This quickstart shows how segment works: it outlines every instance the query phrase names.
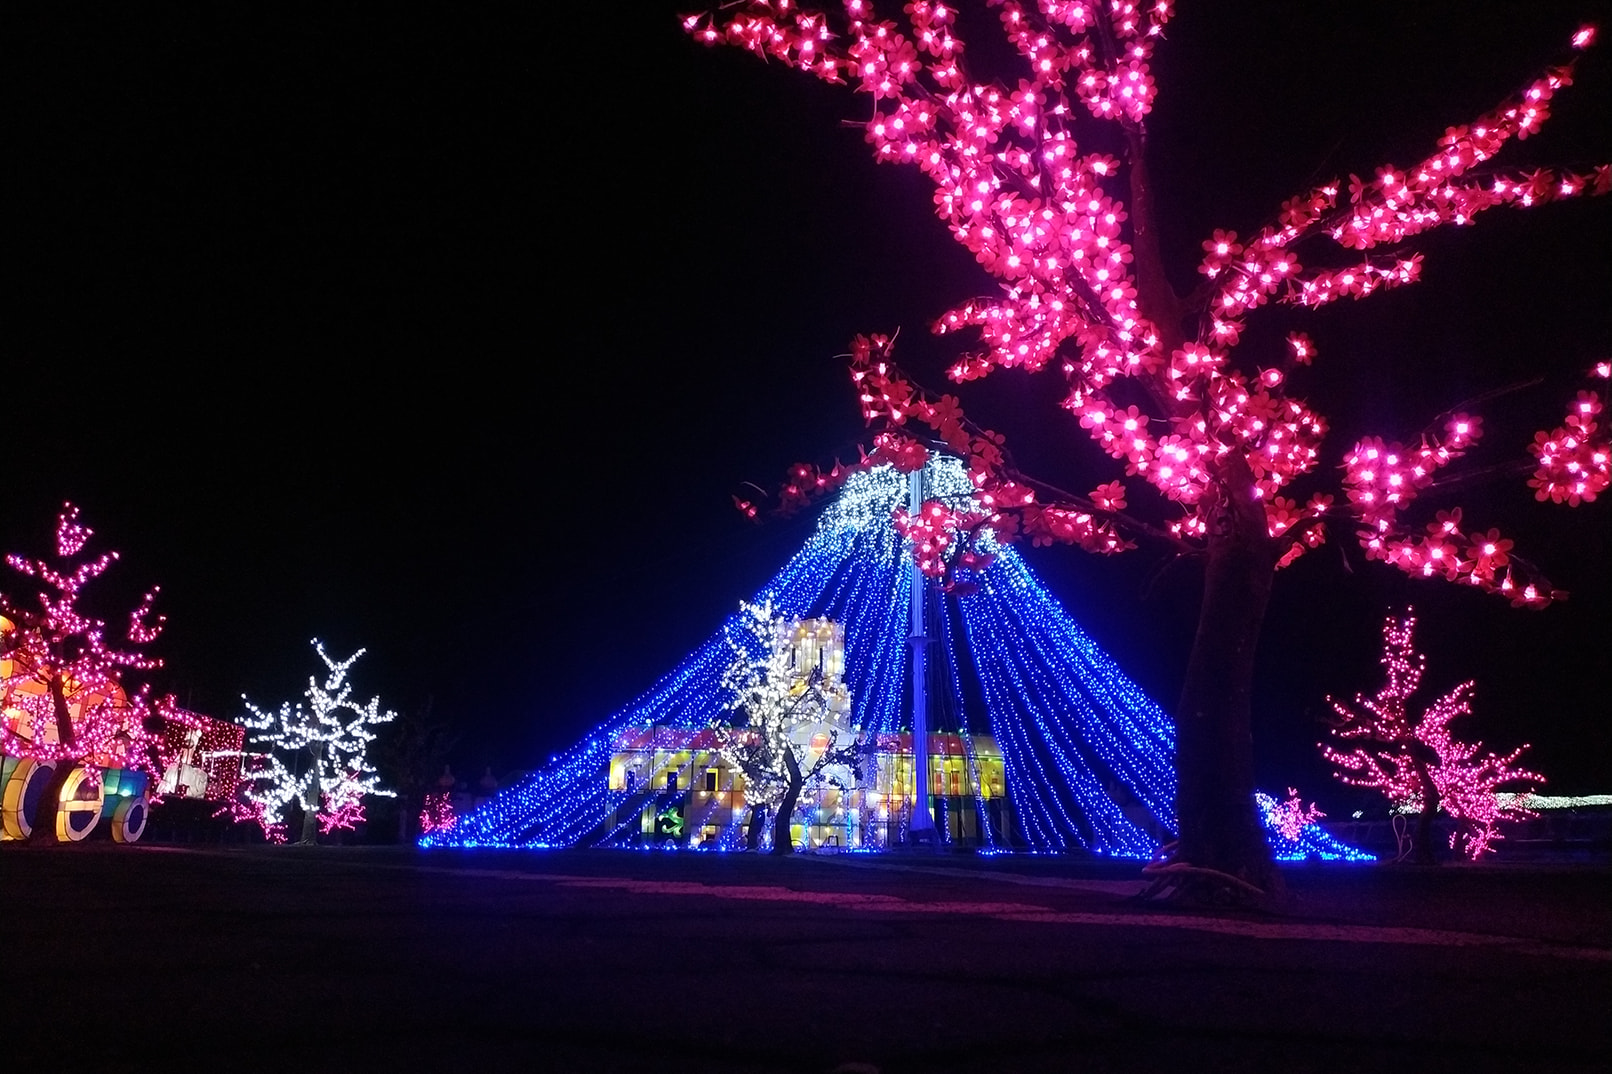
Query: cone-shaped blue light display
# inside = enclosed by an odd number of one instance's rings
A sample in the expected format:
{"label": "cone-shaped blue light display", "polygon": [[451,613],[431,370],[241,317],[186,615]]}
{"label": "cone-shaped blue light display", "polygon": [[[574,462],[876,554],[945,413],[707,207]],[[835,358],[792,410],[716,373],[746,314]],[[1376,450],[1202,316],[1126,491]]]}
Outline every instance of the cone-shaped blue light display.
{"label": "cone-shaped blue light display", "polygon": [[[923,600],[932,731],[954,733],[963,750],[987,731],[1000,749],[1012,822],[978,824],[974,840],[982,849],[1069,852],[1132,858],[1150,858],[1175,827],[1174,729],[1170,720],[1074,622],[1011,546],[1001,546],[993,562],[972,578],[979,590],[958,599],[929,586]],[[911,577],[903,541],[891,523],[892,510],[906,501],[907,477],[887,466],[853,475],[822,516],[812,537],[755,597],[794,617],[830,617],[845,626],[845,680],[852,694],[852,721],[870,734],[891,736],[911,726],[903,704],[909,696]],[[631,787],[612,789],[606,772],[624,734],[699,732],[724,715],[729,699],[720,683],[733,655],[725,637],[733,618],[653,686],[544,768],[507,788],[484,806],[420,840],[422,847],[552,847],[625,843],[637,833],[640,812]],[[927,497],[961,503],[973,491],[960,462],[936,455],[926,471]],[[1273,837],[1284,857],[1365,858],[1312,825],[1295,844]],[[992,813],[970,752],[978,816],[1003,817],[1001,808]],[[744,843],[736,820],[709,846],[734,847]],[[673,785],[689,788],[696,773],[689,771]]]}

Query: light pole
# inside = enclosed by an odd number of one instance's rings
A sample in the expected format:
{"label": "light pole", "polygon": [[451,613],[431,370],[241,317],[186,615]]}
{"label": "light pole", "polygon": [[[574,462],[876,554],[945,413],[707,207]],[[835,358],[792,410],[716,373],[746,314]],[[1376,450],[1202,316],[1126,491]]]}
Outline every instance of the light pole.
{"label": "light pole", "polygon": [[[937,847],[939,841],[929,801],[929,767],[926,675],[929,638],[925,635],[924,600],[926,581],[915,554],[910,554],[908,566],[910,582],[910,630],[908,643],[911,651],[912,741],[913,747],[914,797],[913,813],[909,826],[909,840],[914,843],[927,842]],[[925,466],[908,474],[909,517],[917,520],[922,509]]]}

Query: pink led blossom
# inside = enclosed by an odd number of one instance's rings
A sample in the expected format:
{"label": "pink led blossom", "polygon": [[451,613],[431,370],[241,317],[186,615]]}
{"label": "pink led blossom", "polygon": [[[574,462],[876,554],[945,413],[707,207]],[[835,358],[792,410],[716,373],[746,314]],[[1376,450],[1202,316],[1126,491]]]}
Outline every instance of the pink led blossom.
{"label": "pink led blossom", "polygon": [[365,809],[362,799],[366,791],[363,774],[355,770],[350,770],[339,777],[331,789],[322,793],[318,819],[320,834],[328,834],[336,830],[356,830],[356,826],[365,819]]}
{"label": "pink led blossom", "polygon": [[237,823],[250,823],[258,825],[264,833],[266,841],[276,844],[283,844],[287,842],[287,825],[283,822],[275,822],[268,818],[264,802],[238,797],[227,801],[212,815],[225,818]]}
{"label": "pink led blossom", "polygon": [[446,792],[433,792],[425,795],[420,820],[421,834],[429,834],[435,831],[446,831],[454,827],[458,818],[451,804],[450,795]]}
{"label": "pink led blossom", "polygon": [[[1604,405],[1599,392],[1579,391],[1561,426],[1549,432],[1539,431],[1529,449],[1539,463],[1528,484],[1536,490],[1536,499],[1577,506],[1592,501],[1612,483],[1612,433],[1601,418]],[[1609,377],[1609,365],[1603,362],[1596,366],[1591,375],[1603,381]]]}
{"label": "pink led blossom", "polygon": [[1291,843],[1296,842],[1305,828],[1326,815],[1312,802],[1308,807],[1304,807],[1295,788],[1289,788],[1287,800],[1276,802],[1269,811],[1268,818],[1283,839]]}
{"label": "pink led blossom", "polygon": [[[1417,282],[1423,256],[1404,244],[1429,230],[1466,224],[1493,207],[1523,208],[1608,191],[1612,174],[1605,165],[1586,171],[1496,168],[1495,156],[1545,123],[1555,96],[1572,83],[1574,56],[1540,73],[1492,109],[1446,131],[1418,160],[1318,184],[1285,200],[1271,221],[1245,234],[1218,227],[1201,243],[1203,285],[1186,297],[1169,291],[1157,250],[1138,242],[1131,197],[1142,187],[1139,131],[1155,100],[1150,57],[1174,11],[1168,2],[995,4],[1001,27],[1019,70],[1000,80],[971,71],[951,7],[927,0],[904,4],[905,22],[880,18],[867,0],[830,11],[756,0],[685,19],[685,29],[704,43],[734,45],[864,93],[872,102],[864,133],[877,160],[915,165],[931,180],[935,213],[999,286],[999,294],[966,300],[935,319],[934,332],[974,336],[948,372],[959,383],[1003,369],[1059,369],[1069,383],[1064,405],[1125,472],[1150,484],[1179,515],[1151,532],[1108,497],[998,501],[996,514],[1021,513],[1011,532],[1111,553],[1149,532],[1191,542],[1207,533],[1234,455],[1254,473],[1254,494],[1269,505],[1293,480],[1316,473],[1328,422],[1301,396],[1300,373],[1316,359],[1313,341],[1294,331],[1280,353],[1235,364],[1249,316],[1271,303],[1314,308]],[[1345,454],[1342,498],[1291,500],[1269,518],[1283,565],[1325,540],[1327,518],[1351,521],[1368,556],[1413,574],[1467,583],[1534,607],[1561,596],[1523,560],[1472,557],[1448,551],[1463,535],[1432,543],[1402,517],[1434,479],[1479,440],[1481,417],[1462,413],[1407,444],[1378,443],[1385,457],[1365,461],[1359,446]],[[985,452],[955,396],[923,392],[893,363],[893,337],[872,334],[852,341],[851,367],[865,419],[878,430],[863,466],[890,462],[907,471],[921,464],[922,424],[967,461],[982,493],[1020,482],[996,438]],[[1606,487],[1608,454],[1598,401],[1581,398],[1563,427],[1535,441],[1537,497],[1571,505],[1591,501]],[[1112,125],[1120,157],[1082,147],[1074,119],[1080,112]],[[792,510],[831,484],[792,474],[779,497]],[[969,542],[945,541],[944,555],[955,557]],[[1575,51],[1591,43],[1587,29],[1573,37]],[[928,546],[943,545],[931,526]]]}

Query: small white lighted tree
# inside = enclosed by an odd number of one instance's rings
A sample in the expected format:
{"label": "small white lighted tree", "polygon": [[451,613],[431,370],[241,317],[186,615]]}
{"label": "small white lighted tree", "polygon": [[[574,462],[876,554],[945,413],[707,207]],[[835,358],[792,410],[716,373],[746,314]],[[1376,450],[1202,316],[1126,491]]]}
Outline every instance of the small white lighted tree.
{"label": "small white lighted tree", "polygon": [[378,696],[362,704],[353,699],[347,672],[366,650],[362,648],[342,662],[330,658],[317,638],[311,643],[329,672],[323,682],[310,675],[305,704],[285,702],[275,712],[261,709],[243,696],[249,715],[241,721],[252,733],[252,747],[263,752],[250,757],[243,803],[235,809],[237,816],[258,822],[272,841],[285,841],[288,807],[297,802],[304,813],[299,843],[313,843],[317,833],[353,828],[364,818],[363,795],[391,796],[393,792],[382,788],[366,753],[375,737],[369,727],[396,719],[395,711],[381,709]]}
{"label": "small white lighted tree", "polygon": [[797,621],[777,612],[769,602],[743,605],[742,630],[729,630],[728,641],[734,655],[722,681],[731,698],[727,711],[745,718],[715,725],[718,753],[745,776],[745,801],[755,810],[771,813],[774,824],[772,854],[793,853],[790,824],[802,794],[833,786],[846,793],[856,787],[871,753],[865,736],[849,720],[849,695],[841,680],[843,648],[816,644],[816,634],[834,629],[827,621]]}

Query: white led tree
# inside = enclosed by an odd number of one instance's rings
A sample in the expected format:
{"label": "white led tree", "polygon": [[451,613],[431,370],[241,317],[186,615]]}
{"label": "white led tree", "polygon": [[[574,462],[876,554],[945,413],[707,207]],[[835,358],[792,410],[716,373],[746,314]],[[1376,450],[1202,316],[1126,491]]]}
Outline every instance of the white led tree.
{"label": "white led tree", "polygon": [[832,786],[848,793],[857,786],[872,755],[866,737],[846,720],[849,704],[836,669],[814,661],[802,668],[793,638],[800,624],[765,603],[743,605],[743,631],[729,631],[728,640],[734,655],[722,681],[731,698],[728,712],[745,716],[744,722],[715,723],[718,753],[745,776],[745,799],[757,816],[770,813],[773,820],[772,854],[792,854],[791,822],[803,794]]}
{"label": "white led tree", "polygon": [[303,815],[299,844],[312,844],[317,834],[352,828],[364,818],[363,795],[391,796],[393,792],[382,787],[367,755],[375,736],[369,727],[396,719],[395,711],[381,709],[378,695],[361,704],[353,698],[347,672],[366,650],[362,648],[343,661],[332,660],[318,639],[310,642],[328,671],[324,681],[310,675],[304,702],[283,702],[276,711],[263,710],[242,695],[249,713],[241,722],[252,734],[251,746],[264,752],[250,756],[246,787],[244,808],[235,810],[238,817],[257,821],[273,842],[285,841],[289,807],[299,804]]}

